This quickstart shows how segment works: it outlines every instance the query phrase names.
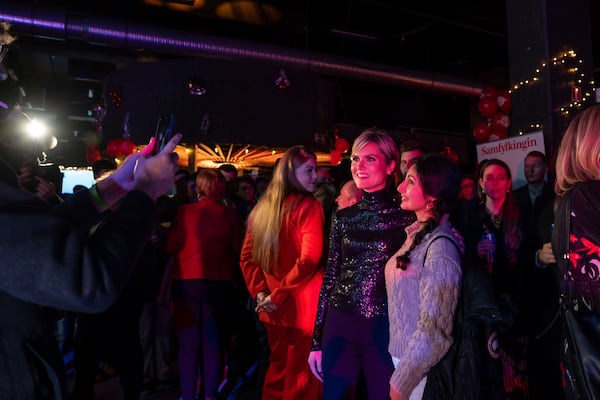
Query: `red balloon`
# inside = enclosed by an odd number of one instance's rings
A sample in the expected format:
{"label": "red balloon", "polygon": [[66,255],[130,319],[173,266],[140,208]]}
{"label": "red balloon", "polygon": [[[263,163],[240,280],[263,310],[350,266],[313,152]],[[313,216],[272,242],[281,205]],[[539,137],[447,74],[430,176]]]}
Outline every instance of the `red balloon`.
{"label": "red balloon", "polygon": [[493,97],[495,98],[497,96],[498,92],[495,87],[484,87],[480,93],[480,99],[487,97]]}
{"label": "red balloon", "polygon": [[490,132],[490,127],[487,123],[483,122],[480,122],[475,125],[473,132],[475,139],[477,143],[481,143],[485,142],[489,140]]}
{"label": "red balloon", "polygon": [[338,165],[340,164],[342,159],[341,154],[339,151],[334,151],[336,150],[330,152],[330,163],[333,165]]}
{"label": "red balloon", "polygon": [[493,125],[490,130],[489,141],[494,141],[507,138],[508,136],[507,129],[501,125]]}
{"label": "red balloon", "polygon": [[116,139],[112,139],[107,143],[106,152],[110,155],[114,157],[118,157],[122,154],[122,150],[121,146],[123,142],[123,138],[114,138]]}
{"label": "red balloon", "polygon": [[492,126],[498,125],[501,126],[506,129],[510,126],[510,117],[506,114],[503,112],[499,112],[495,114],[492,116],[491,121]]}
{"label": "red balloon", "polygon": [[124,140],[123,140],[120,146],[120,150],[122,155],[127,156],[135,152],[136,148],[136,144],[133,141],[126,139]]}
{"label": "red balloon", "polygon": [[498,107],[496,97],[485,97],[480,99],[478,107],[480,113],[483,117],[487,118],[491,118],[496,112]]}
{"label": "red balloon", "polygon": [[511,100],[510,95],[507,91],[503,91],[498,94],[497,99],[497,104],[500,109],[504,112],[509,112],[511,109]]}
{"label": "red balloon", "polygon": [[344,138],[340,137],[335,140],[335,150],[340,152],[341,153],[345,153],[349,150],[350,146],[349,142]]}

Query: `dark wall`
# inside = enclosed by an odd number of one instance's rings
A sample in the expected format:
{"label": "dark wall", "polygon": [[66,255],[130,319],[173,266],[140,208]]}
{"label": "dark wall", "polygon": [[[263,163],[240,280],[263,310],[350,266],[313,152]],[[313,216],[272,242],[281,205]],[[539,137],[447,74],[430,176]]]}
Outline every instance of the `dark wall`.
{"label": "dark wall", "polygon": [[[146,143],[154,131],[158,116],[171,112],[176,116],[175,130],[184,134],[183,143],[248,143],[271,146],[286,146],[311,143],[315,132],[330,129],[334,122],[334,86],[332,82],[315,75],[288,71],[287,75],[293,86],[284,91],[278,90],[274,83],[279,70],[270,66],[219,60],[172,60],[156,62],[131,64],[109,75],[105,83],[106,115],[103,121],[104,140],[122,136],[126,114],[129,113],[129,128],[134,142],[138,144]],[[202,81],[207,90],[206,94],[199,96],[190,95],[186,83],[191,79]],[[108,91],[117,91],[124,98],[119,108],[109,101]],[[202,120],[206,115],[210,123],[208,130],[202,130]]]}

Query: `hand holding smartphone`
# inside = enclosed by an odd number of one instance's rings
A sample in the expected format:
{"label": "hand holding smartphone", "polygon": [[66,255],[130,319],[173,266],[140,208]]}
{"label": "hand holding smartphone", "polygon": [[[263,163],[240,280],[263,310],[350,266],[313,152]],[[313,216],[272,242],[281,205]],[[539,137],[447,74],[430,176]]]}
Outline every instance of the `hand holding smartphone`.
{"label": "hand holding smartphone", "polygon": [[158,118],[155,134],[155,144],[152,156],[160,152],[174,135],[173,129],[174,129],[174,114],[165,114]]}

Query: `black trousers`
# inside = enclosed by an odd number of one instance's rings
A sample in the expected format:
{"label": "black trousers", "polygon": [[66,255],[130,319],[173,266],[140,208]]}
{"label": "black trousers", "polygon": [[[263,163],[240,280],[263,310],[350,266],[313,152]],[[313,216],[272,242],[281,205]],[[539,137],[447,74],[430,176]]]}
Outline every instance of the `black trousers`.
{"label": "black trousers", "polygon": [[323,398],[330,400],[339,399],[349,400],[358,399],[359,384],[363,378],[369,400],[389,400],[389,380],[394,370],[393,363],[388,351],[389,335],[389,325],[387,316],[371,318],[366,318],[360,315],[329,309],[323,332],[322,351],[322,357],[324,377]]}

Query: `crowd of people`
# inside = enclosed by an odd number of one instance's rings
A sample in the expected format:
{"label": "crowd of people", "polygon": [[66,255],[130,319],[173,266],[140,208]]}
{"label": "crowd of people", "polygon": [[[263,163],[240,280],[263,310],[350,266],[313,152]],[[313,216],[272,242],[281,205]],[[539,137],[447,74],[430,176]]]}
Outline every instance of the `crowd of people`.
{"label": "crowd of people", "polygon": [[[316,154],[302,144],[289,148],[276,164],[270,176],[251,176],[229,165],[192,172],[177,167],[173,151],[182,135],[177,135],[155,156],[153,142],[118,165],[103,160],[94,165],[96,184],[62,200],[52,182],[37,176],[13,156],[19,147],[7,124],[0,131],[0,159],[0,236],[5,246],[0,273],[0,307],[5,317],[0,332],[0,394],[15,399],[93,399],[98,374],[108,365],[119,378],[125,399],[139,399],[143,392],[165,384],[178,385],[181,400],[230,398],[247,381],[255,386],[255,399],[428,399],[428,388],[438,377],[428,373],[442,360],[454,342],[453,327],[465,271],[483,271],[488,284],[481,287],[499,312],[493,326],[486,326],[479,340],[497,365],[477,399],[563,399],[560,354],[563,338],[559,299],[561,285],[567,285],[589,312],[600,313],[597,276],[587,270],[600,262],[598,252],[583,251],[600,245],[596,202],[600,175],[600,106],[592,106],[574,118],[558,148],[555,183],[546,154],[532,150],[522,159],[526,184],[514,190],[511,168],[499,158],[483,160],[470,171],[417,142],[401,141],[381,129],[366,129],[353,141],[347,180],[331,182],[318,173]],[[572,239],[560,249],[581,255],[568,264],[569,271],[559,271],[551,239],[555,207],[566,194],[572,195]],[[75,357],[73,386],[69,383],[59,344],[56,335],[57,320],[68,321]]]}

